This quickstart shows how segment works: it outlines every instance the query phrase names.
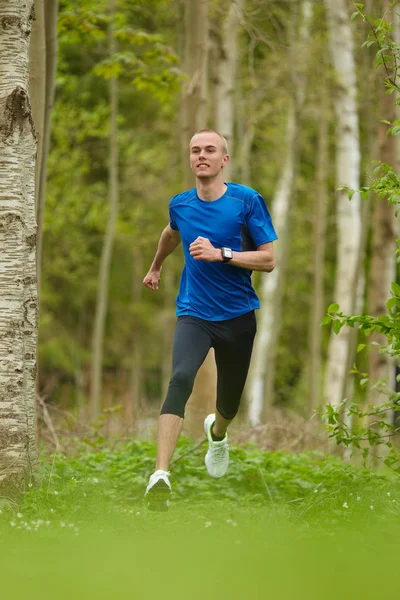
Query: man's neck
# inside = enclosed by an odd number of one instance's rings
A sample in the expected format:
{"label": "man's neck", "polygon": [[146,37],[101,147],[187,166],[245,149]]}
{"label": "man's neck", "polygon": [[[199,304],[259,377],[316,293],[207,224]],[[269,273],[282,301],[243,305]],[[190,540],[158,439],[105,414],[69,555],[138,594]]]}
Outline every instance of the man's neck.
{"label": "man's neck", "polygon": [[212,179],[208,180],[198,179],[196,181],[196,185],[198,197],[202,200],[207,201],[213,201],[219,199],[225,192],[227,188],[226,184],[223,181],[221,177],[217,179]]}

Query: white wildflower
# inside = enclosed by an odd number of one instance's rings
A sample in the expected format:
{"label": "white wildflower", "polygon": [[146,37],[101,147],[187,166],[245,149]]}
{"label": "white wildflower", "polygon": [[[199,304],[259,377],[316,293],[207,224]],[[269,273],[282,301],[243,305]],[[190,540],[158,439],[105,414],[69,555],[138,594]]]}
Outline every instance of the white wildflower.
{"label": "white wildflower", "polygon": [[390,497],[391,496],[391,492],[387,492],[387,496]]}
{"label": "white wildflower", "polygon": [[17,513],[16,517],[17,515],[17,518],[22,518],[23,515],[21,513]]}
{"label": "white wildflower", "polygon": [[100,481],[96,478],[93,478],[93,483],[97,483],[96,484]]}
{"label": "white wildflower", "polygon": [[55,494],[53,495],[58,495],[59,493],[59,492],[55,490],[53,493]]}
{"label": "white wildflower", "polygon": [[348,505],[347,502],[344,502],[343,504],[343,508],[344,508],[348,509]]}
{"label": "white wildflower", "polygon": [[208,521],[206,521],[205,524],[205,528],[207,528],[211,526],[212,526],[212,522]]}
{"label": "white wildflower", "polygon": [[374,508],[373,504],[372,506],[371,504],[370,509],[373,510]]}

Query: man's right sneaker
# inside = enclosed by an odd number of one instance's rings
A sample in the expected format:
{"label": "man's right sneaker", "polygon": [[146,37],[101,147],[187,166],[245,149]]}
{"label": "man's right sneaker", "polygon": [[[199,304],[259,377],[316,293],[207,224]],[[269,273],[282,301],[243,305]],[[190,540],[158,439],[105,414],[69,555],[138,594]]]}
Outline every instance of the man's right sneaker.
{"label": "man's right sneaker", "polygon": [[226,433],[223,440],[219,441],[214,441],[211,432],[215,419],[215,414],[209,414],[204,421],[204,427],[209,447],[205,457],[205,462],[209,475],[215,478],[219,478],[225,475],[228,468],[229,460],[229,453],[228,438]]}
{"label": "man's right sneaker", "polygon": [[155,511],[164,512],[168,511],[169,502],[172,492],[169,480],[170,473],[163,470],[156,470],[150,477],[148,485],[145,494],[145,500],[149,509]]}

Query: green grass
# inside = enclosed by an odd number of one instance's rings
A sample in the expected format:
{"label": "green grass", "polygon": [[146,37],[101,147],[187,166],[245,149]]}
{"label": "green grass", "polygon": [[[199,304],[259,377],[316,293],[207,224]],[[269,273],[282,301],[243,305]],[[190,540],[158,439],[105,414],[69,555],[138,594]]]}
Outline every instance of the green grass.
{"label": "green grass", "polygon": [[155,445],[136,441],[118,445],[113,449],[99,448],[94,451],[81,450],[72,457],[52,456],[42,462],[42,486],[30,488],[18,506],[3,503],[0,516],[2,598],[44,598],[51,595],[61,599],[127,597],[140,593],[145,598],[163,596],[167,598],[274,598],[278,600],[320,598],[375,598],[400,591],[400,584],[390,574],[397,558],[400,535],[400,481],[388,474],[353,468],[336,458],[316,453],[293,455],[283,452],[261,452],[256,447],[232,448],[229,474],[220,481],[208,478],[204,465],[205,447],[197,449],[188,440],[182,439],[175,457],[188,453],[173,465],[171,481],[175,495],[168,513],[150,513],[143,505],[143,492],[154,465]]}

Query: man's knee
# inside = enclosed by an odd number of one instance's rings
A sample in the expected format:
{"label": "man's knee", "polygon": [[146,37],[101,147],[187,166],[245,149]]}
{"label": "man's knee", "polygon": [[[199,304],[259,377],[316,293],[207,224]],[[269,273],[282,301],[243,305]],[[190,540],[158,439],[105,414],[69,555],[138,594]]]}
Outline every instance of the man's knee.
{"label": "man's knee", "polygon": [[160,414],[173,414],[182,418],[184,418],[185,407],[193,388],[195,376],[187,371],[181,370],[177,370],[173,375],[170,381],[167,397],[162,407]]}

